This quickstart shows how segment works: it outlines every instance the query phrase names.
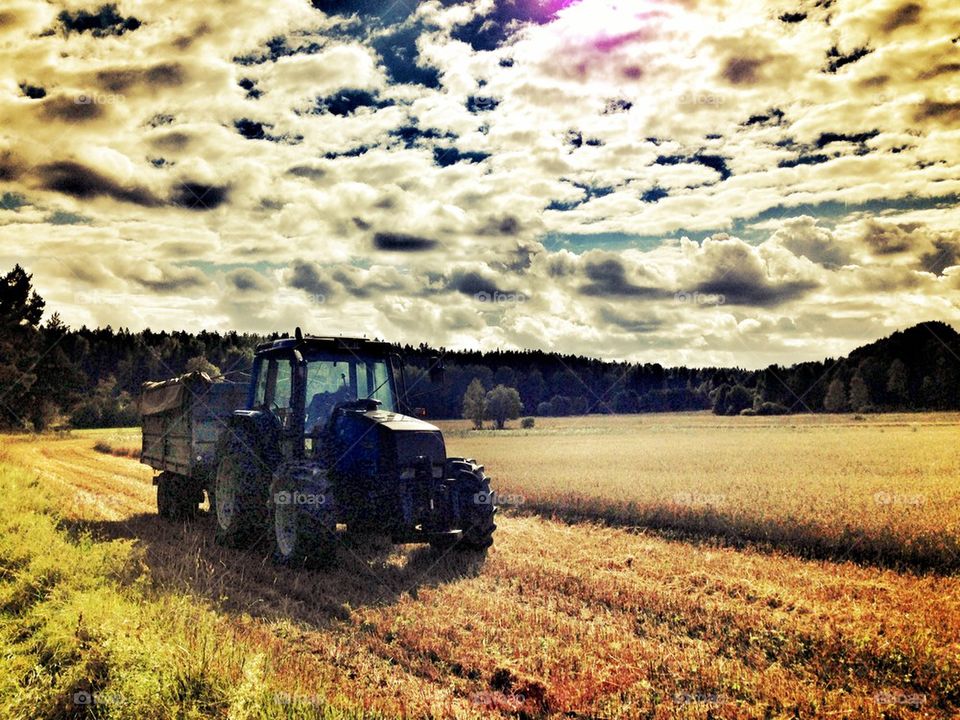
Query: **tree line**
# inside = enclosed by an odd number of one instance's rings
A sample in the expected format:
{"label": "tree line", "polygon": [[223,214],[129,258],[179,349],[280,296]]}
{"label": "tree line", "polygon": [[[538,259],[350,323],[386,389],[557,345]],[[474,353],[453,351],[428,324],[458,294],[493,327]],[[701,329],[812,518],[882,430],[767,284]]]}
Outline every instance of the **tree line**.
{"label": "tree line", "polygon": [[[665,367],[657,363],[627,363],[532,350],[456,351],[419,346],[395,346],[404,359],[410,403],[435,419],[464,417],[464,395],[475,380],[486,395],[498,387],[515,390],[523,414],[538,416],[712,410],[719,414],[775,414],[793,412],[960,410],[960,336],[946,323],[924,323],[852,352],[847,358],[762,369]],[[164,379],[197,369],[241,382],[250,370],[256,344],[283,336],[236,333],[164,331],[66,327],[55,311],[43,322],[46,304],[32,287],[31,276],[18,265],[0,280],[0,427],[41,429],[60,424],[81,427],[137,425],[137,398],[144,381]],[[438,354],[445,364],[445,382],[437,386],[429,381],[429,367]],[[513,407],[515,399],[498,391],[492,403]]]}

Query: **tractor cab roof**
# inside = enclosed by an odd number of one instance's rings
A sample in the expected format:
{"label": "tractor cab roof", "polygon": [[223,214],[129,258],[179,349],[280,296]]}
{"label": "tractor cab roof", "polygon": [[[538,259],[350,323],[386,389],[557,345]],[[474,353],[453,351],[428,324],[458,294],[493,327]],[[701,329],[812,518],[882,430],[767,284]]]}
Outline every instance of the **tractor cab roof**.
{"label": "tractor cab roof", "polygon": [[305,352],[347,352],[358,355],[364,355],[385,356],[396,349],[387,342],[363,338],[316,336],[305,335],[300,337],[291,337],[281,338],[258,345],[256,349],[256,355],[283,354],[291,352],[295,349]]}

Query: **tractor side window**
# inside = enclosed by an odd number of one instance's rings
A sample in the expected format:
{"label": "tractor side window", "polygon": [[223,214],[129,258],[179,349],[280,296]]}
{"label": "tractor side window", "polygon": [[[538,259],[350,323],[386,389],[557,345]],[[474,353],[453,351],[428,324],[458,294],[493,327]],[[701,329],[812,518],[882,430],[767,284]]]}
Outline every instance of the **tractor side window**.
{"label": "tractor side window", "polygon": [[277,363],[275,392],[274,393],[274,401],[279,408],[284,409],[289,409],[292,405],[291,401],[292,393],[292,367],[290,361],[270,361]]}
{"label": "tractor side window", "polygon": [[263,407],[266,403],[266,394],[269,363],[264,361],[259,367],[256,387],[254,393],[253,404],[253,408],[258,408]]}
{"label": "tractor side window", "polygon": [[388,365],[382,361],[357,362],[358,396],[362,398],[370,397],[381,401],[381,409],[393,411],[395,407],[392,387],[388,380],[390,369]]}

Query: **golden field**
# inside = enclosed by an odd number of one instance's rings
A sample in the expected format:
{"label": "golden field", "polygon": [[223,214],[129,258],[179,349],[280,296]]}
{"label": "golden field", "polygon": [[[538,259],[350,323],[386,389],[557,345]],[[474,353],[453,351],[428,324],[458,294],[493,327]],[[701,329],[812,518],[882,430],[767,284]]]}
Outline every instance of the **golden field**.
{"label": "golden field", "polygon": [[469,431],[467,421],[442,423],[450,453],[482,458],[505,502],[521,510],[571,520],[595,520],[610,524],[660,529],[685,535],[717,537],[730,542],[762,543],[808,557],[845,559],[943,572],[960,570],[960,414],[866,415],[806,415],[777,418],[752,417],[720,418],[707,413],[539,419],[533,430]]}
{"label": "golden field", "polygon": [[[469,564],[413,546],[394,548],[373,542],[345,542],[332,570],[300,573],[272,566],[264,554],[218,548],[205,522],[171,525],[157,519],[150,470],[117,453],[137,443],[136,433],[106,430],[54,437],[5,436],[0,447],[0,642],[0,716],[140,718],[420,717],[729,718],[942,718],[960,712],[960,586],[948,556],[958,537],[958,417],[952,415],[722,418],[701,414],[540,420],[532,431],[468,432],[465,423],[443,423],[450,452],[482,459],[502,498],[516,503],[499,516],[496,542],[485,563]],[[846,532],[869,549],[844,552],[836,542]],[[74,694],[88,690],[99,702],[78,705]]]}

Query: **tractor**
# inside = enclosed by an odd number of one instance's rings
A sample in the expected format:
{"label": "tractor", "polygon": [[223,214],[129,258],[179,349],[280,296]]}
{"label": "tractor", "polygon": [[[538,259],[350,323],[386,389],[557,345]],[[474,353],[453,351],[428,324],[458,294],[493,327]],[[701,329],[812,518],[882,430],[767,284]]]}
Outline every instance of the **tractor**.
{"label": "tractor", "polygon": [[[156,478],[159,514],[175,519],[193,515],[206,494],[218,544],[234,547],[250,546],[272,537],[274,559],[283,565],[320,566],[333,560],[341,533],[387,535],[395,543],[427,543],[438,550],[483,553],[493,544],[495,506],[485,469],[471,459],[447,457],[442,432],[410,409],[402,363],[389,344],[365,339],[305,336],[298,327],[294,337],[265,342],[256,348],[249,385],[245,388],[245,401],[231,404],[231,392],[204,378],[180,378],[144,387],[144,439],[141,460],[162,471]],[[442,383],[443,369],[440,359],[432,358],[429,381]]]}

